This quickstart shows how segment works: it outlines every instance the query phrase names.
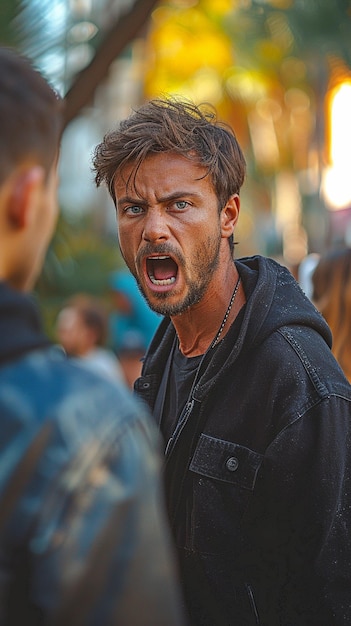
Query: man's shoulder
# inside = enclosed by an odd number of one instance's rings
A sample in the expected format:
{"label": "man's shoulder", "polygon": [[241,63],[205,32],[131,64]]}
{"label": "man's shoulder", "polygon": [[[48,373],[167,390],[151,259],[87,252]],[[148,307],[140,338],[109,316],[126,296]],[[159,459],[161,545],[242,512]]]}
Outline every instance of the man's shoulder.
{"label": "man's shoulder", "polygon": [[36,350],[11,362],[0,368],[0,405],[2,413],[14,422],[18,422],[18,427],[36,428],[48,420],[56,424],[55,428],[68,429],[73,441],[79,432],[78,439],[111,427],[114,430],[131,428],[134,423],[145,418],[145,410],[122,381],[110,381],[83,366],[78,360],[66,358],[62,350],[52,347]]}
{"label": "man's shoulder", "polygon": [[[255,352],[251,354],[251,367],[254,362],[258,363],[263,378],[266,382],[274,380],[275,390],[275,396],[283,397],[291,403],[293,395],[303,403],[312,405],[316,402],[333,397],[341,397],[351,409],[351,386],[325,340],[315,328],[297,324],[288,325],[279,328],[268,336],[257,347]],[[260,366],[264,363],[264,372]]]}
{"label": "man's shoulder", "polygon": [[[121,493],[138,494],[140,489],[148,490],[159,465],[158,434],[151,418],[144,407],[123,384],[112,383],[52,350],[35,350],[0,369],[0,413],[2,417],[2,427],[0,431],[0,506],[7,507],[8,498],[17,505],[11,520],[11,536],[18,541],[29,532],[33,522],[32,502],[36,502],[36,510],[44,511],[38,528],[45,528],[51,519],[56,525],[56,513],[62,509],[62,503],[75,499],[78,507],[82,495],[94,497],[96,485],[101,487],[96,496],[103,507],[117,501]],[[13,491],[12,485],[16,476],[20,478],[19,485],[27,476],[25,490]]]}
{"label": "man's shoulder", "polygon": [[123,383],[110,381],[80,365],[78,361],[68,359],[53,348],[36,350],[0,369],[0,413],[2,417],[2,428],[0,434],[0,451],[13,447],[18,457],[44,431],[48,434],[46,448],[50,448],[63,464],[83,450],[109,456],[109,451],[117,452],[134,445],[135,462],[137,462],[139,450],[145,447],[151,451],[157,446],[158,436],[152,420],[146,408]]}

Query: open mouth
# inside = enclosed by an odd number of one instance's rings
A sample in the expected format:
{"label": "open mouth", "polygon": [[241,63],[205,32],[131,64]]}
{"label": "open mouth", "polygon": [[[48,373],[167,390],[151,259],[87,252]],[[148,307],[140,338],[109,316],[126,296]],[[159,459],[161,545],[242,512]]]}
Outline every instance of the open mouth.
{"label": "open mouth", "polygon": [[157,286],[168,286],[173,284],[176,280],[178,269],[177,265],[170,256],[163,255],[148,257],[146,263],[146,267],[149,278],[152,283]]}

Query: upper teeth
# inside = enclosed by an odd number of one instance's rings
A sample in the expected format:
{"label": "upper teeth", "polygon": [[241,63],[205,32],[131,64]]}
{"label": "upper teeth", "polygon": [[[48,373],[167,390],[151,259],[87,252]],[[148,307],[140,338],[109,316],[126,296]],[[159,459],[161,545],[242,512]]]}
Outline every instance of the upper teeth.
{"label": "upper teeth", "polygon": [[[166,279],[160,280],[156,279],[154,275],[150,273],[149,277],[152,283],[159,286],[164,286],[169,285],[174,283],[176,279],[174,276],[168,279]],[[152,257],[151,256],[151,260],[164,260],[170,258],[168,255],[161,255]]]}

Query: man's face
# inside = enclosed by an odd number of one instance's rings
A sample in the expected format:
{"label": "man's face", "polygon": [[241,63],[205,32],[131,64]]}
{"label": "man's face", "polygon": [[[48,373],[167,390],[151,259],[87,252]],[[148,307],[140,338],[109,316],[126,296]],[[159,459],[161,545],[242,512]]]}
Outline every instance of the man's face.
{"label": "man's face", "polygon": [[178,315],[201,300],[214,276],[220,260],[220,251],[223,246],[229,248],[227,238],[222,237],[218,201],[210,177],[206,175],[206,169],[195,162],[175,153],[148,155],[141,165],[134,180],[134,164],[128,165],[115,177],[115,187],[119,240],[121,251],[127,265],[137,281],[151,308],[164,315]]}

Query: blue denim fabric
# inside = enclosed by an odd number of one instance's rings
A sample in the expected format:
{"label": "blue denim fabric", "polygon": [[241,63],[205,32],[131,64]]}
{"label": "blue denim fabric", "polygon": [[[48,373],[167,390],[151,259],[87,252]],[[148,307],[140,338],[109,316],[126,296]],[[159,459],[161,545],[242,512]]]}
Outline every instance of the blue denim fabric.
{"label": "blue denim fabric", "polygon": [[183,623],[179,606],[179,594],[173,562],[173,553],[165,518],[159,479],[159,461],[158,436],[148,414],[126,389],[97,377],[66,358],[54,348],[39,348],[0,367],[0,624],[32,625],[41,624],[99,626],[110,624],[125,626],[152,626],[179,625]]}

